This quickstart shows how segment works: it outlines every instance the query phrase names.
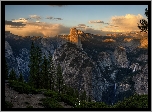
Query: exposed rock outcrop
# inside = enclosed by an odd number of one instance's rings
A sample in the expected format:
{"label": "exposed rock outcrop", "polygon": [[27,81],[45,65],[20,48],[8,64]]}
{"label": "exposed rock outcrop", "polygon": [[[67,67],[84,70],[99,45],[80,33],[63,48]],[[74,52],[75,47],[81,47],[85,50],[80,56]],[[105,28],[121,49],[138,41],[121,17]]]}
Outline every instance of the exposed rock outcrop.
{"label": "exposed rock outcrop", "polygon": [[127,68],[128,66],[128,61],[126,53],[126,49],[122,47],[117,47],[114,52],[114,54],[116,62],[117,65],[123,68]]}
{"label": "exposed rock outcrop", "polygon": [[92,68],[93,64],[92,60],[88,57],[86,53],[80,49],[75,46],[77,45],[67,42],[69,43],[67,43],[63,45],[54,52],[53,58],[55,65],[60,64],[62,68],[63,74],[62,73],[65,83],[65,84],[70,85],[72,87],[73,87],[81,92],[82,91],[86,91],[86,94],[90,96],[92,96]]}
{"label": "exposed rock outcrop", "polygon": [[70,31],[70,42],[74,43],[75,44],[79,47],[82,48],[81,39],[80,41],[80,36],[78,36],[84,32],[78,30],[75,28],[71,28]]}

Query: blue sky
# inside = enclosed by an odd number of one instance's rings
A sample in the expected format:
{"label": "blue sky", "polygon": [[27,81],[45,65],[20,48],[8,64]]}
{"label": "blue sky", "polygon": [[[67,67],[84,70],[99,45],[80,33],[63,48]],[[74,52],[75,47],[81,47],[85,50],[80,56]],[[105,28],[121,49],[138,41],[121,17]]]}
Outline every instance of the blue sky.
{"label": "blue sky", "polygon": [[[67,30],[71,27],[75,27],[79,26],[86,27],[82,29],[91,33],[98,33],[102,34],[104,31],[109,33],[114,31],[117,32],[124,32],[126,29],[122,27],[129,24],[126,24],[126,21],[132,21],[133,25],[134,23],[134,26],[128,26],[128,28],[132,28],[130,30],[136,30],[134,22],[137,21],[138,23],[141,18],[146,18],[144,14],[145,13],[145,9],[149,7],[146,5],[66,5],[62,6],[48,5],[6,5],[5,8],[5,20],[8,21],[14,21],[11,19],[15,19],[17,23],[18,22],[22,22],[24,21],[19,21],[19,17],[20,18],[28,19],[26,18],[31,18],[33,19],[29,19],[23,24],[26,24],[25,28],[20,28],[19,32],[21,32],[28,27],[28,26],[30,22],[30,26],[33,25],[37,25],[36,21],[40,22],[38,26],[41,27],[42,24],[43,28],[41,28],[42,31],[44,27],[48,26],[49,27],[44,30],[49,29],[53,31],[52,34],[54,34],[55,35],[58,33],[62,34],[66,34],[69,32],[64,29],[68,28],[67,29]],[[9,28],[11,27],[9,23],[9,26],[6,27],[6,30],[10,30],[15,33],[15,29],[17,30],[18,28]],[[47,33],[40,33],[38,34],[44,35],[46,34],[47,36],[51,34]],[[117,26],[117,30],[115,26],[115,28],[110,27],[109,25]],[[48,17],[52,17],[52,19],[45,19]],[[56,25],[54,29],[52,29],[54,25]],[[119,24],[119,21],[121,21],[121,24]],[[59,30],[55,32],[54,30],[55,30]],[[104,24],[104,23],[108,23],[109,24]],[[33,35],[35,34],[37,33],[33,33]],[[24,31],[25,33],[27,30]]]}

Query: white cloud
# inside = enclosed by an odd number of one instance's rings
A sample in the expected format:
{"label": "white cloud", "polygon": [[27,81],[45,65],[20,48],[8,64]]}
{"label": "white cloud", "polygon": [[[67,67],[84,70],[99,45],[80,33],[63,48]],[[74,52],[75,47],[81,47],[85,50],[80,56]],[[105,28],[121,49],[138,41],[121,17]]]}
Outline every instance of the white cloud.
{"label": "white cloud", "polygon": [[24,18],[21,18],[17,19],[13,19],[12,23],[13,22],[21,22],[26,23],[28,20]]}
{"label": "white cloud", "polygon": [[103,28],[102,30],[107,31],[111,31],[113,30],[115,32],[119,31],[120,32],[133,31],[137,31],[139,30],[137,26],[139,26],[136,24],[140,22],[139,21],[143,18],[142,15],[138,14],[139,15],[127,14],[124,16],[113,16],[110,21],[109,25]]}
{"label": "white cloud", "polygon": [[30,15],[29,14],[30,18],[38,20],[42,19],[40,16],[36,15]]}
{"label": "white cloud", "polygon": [[99,20],[95,20],[93,21],[89,21],[89,23],[105,23],[103,21]]}

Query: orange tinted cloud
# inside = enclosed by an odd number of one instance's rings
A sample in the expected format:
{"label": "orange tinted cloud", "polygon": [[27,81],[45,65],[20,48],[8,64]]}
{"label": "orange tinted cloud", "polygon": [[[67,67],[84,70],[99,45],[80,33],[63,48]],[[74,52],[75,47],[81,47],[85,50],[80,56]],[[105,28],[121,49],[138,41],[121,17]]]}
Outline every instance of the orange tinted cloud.
{"label": "orange tinted cloud", "polygon": [[105,31],[121,32],[125,32],[130,31],[128,32],[133,31],[139,31],[138,27],[136,26],[138,26],[137,23],[139,23],[141,19],[143,19],[142,15],[138,14],[139,15],[127,14],[124,16],[114,16],[112,17],[108,26],[103,28],[102,30]]}
{"label": "orange tinted cloud", "polygon": [[66,27],[60,24],[55,24],[40,22],[29,22],[25,24],[27,25],[26,26],[22,28],[12,28],[8,25],[5,25],[5,29],[6,31],[10,31],[12,33],[16,35],[23,36],[30,36],[28,35],[33,36],[54,36],[60,34],[68,34],[70,29],[69,27]]}

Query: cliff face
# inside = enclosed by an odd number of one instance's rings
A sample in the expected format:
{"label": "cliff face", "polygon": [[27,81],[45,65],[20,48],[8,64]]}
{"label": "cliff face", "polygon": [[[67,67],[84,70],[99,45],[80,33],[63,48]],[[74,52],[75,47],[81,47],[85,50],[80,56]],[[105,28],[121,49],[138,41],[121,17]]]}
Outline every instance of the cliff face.
{"label": "cliff face", "polygon": [[35,38],[31,37],[23,38],[15,36],[13,34],[7,33],[5,39],[5,57],[9,67],[10,68],[9,71],[13,68],[18,76],[21,72],[23,74],[24,78],[27,82],[29,74],[29,66],[28,68],[29,61],[30,49],[32,41],[34,41],[35,45],[37,45],[41,48],[43,56],[46,55],[48,57],[49,55],[54,53],[54,49],[55,50],[58,43],[57,43],[56,39],[52,38],[49,39],[45,38]]}
{"label": "cliff face", "polygon": [[53,55],[53,58],[55,65],[60,64],[62,68],[63,74],[62,73],[65,83],[65,84],[69,85],[75,88],[81,92],[82,91],[86,91],[87,95],[92,95],[92,68],[93,64],[92,60],[88,57],[86,53],[80,49],[76,47],[77,46],[71,43],[66,43],[56,50],[55,51]]}
{"label": "cliff face", "polygon": [[109,69],[112,64],[110,57],[110,55],[106,52],[101,52],[100,54],[99,52],[98,60],[99,64],[102,69],[102,71],[105,67],[109,67]]}
{"label": "cliff face", "polygon": [[128,66],[128,61],[125,48],[121,47],[117,47],[114,52],[114,54],[116,62],[117,65],[123,68],[127,68]]}
{"label": "cliff face", "polygon": [[79,31],[75,28],[71,28],[70,31],[70,42],[74,43],[75,44],[79,47],[82,48],[81,42],[80,35],[82,32]]}

